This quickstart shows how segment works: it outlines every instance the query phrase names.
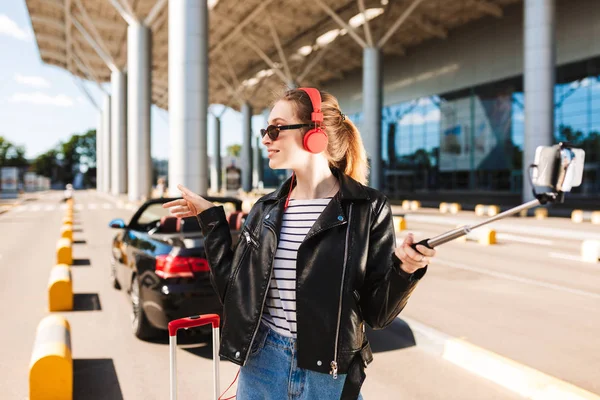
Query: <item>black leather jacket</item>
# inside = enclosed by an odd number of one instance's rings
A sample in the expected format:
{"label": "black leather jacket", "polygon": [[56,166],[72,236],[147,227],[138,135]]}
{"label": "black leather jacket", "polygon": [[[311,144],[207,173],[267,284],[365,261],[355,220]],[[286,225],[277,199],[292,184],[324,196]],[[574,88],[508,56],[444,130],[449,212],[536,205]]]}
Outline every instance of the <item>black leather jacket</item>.
{"label": "black leather jacket", "polygon": [[[364,322],[379,330],[390,324],[405,306],[418,281],[426,273],[426,267],[410,275],[400,269],[400,262],[394,254],[395,238],[391,208],[386,197],[376,190],[362,185],[336,169],[332,169],[340,184],[340,189],[317,220],[298,250],[296,300],[298,367],[330,374],[337,364],[337,373],[347,373],[352,361],[359,356],[362,369],[373,360],[372,353],[365,334]],[[246,361],[259,326],[268,289],[286,199],[290,184],[289,178],[278,190],[259,199],[250,211],[236,247],[232,250],[230,230],[222,207],[211,207],[198,215],[205,237],[205,247],[214,285],[224,306],[220,356],[242,366]]]}

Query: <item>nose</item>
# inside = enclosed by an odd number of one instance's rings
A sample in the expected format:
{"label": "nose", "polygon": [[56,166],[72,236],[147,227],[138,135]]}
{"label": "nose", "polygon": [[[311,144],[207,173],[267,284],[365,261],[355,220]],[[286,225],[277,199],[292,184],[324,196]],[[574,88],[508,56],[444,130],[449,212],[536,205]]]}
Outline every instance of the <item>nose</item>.
{"label": "nose", "polygon": [[265,134],[262,138],[262,142],[265,146],[272,143],[272,140],[270,139],[268,134]]}

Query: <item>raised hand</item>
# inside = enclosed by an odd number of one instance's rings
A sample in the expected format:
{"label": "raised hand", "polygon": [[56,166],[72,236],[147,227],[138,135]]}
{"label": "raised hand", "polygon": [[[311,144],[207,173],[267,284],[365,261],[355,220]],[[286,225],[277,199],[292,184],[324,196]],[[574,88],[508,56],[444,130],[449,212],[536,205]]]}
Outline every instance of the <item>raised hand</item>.
{"label": "raised hand", "polygon": [[162,208],[169,208],[172,215],[179,218],[183,218],[197,215],[207,209],[215,206],[214,204],[180,184],[176,187],[181,191],[183,198],[162,204]]}
{"label": "raised hand", "polygon": [[413,273],[419,269],[423,268],[429,264],[431,258],[435,256],[436,251],[425,246],[421,245],[417,245],[416,247],[418,251],[415,251],[411,246],[414,242],[414,238],[412,233],[409,233],[400,246],[395,249],[395,254],[402,262],[401,268],[408,273]]}

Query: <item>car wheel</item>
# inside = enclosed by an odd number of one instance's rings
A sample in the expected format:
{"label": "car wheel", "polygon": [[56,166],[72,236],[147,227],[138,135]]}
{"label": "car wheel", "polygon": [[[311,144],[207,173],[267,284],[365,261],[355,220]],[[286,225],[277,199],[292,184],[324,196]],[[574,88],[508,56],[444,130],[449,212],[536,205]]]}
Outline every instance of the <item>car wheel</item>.
{"label": "car wheel", "polygon": [[114,259],[111,259],[110,275],[110,279],[113,287],[114,289],[121,290],[121,286],[116,276],[116,263]]}
{"label": "car wheel", "polygon": [[152,327],[148,321],[142,306],[140,291],[140,285],[137,275],[133,279],[130,296],[132,305],[132,311],[131,318],[133,334],[140,339],[145,340],[153,338],[156,334],[156,330]]}

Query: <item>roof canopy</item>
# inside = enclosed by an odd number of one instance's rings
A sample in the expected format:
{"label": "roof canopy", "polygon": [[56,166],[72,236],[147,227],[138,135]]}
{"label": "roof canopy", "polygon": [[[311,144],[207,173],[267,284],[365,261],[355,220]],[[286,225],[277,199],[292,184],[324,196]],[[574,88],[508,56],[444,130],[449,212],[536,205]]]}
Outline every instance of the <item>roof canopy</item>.
{"label": "roof canopy", "polygon": [[[285,82],[317,86],[334,79],[342,79],[346,73],[362,66],[362,47],[380,44],[384,55],[403,55],[410,48],[432,38],[445,39],[453,29],[484,16],[502,17],[504,7],[522,0],[209,0],[209,83],[210,103],[224,104],[238,110],[241,100],[249,98],[254,109],[267,108],[273,99],[273,93],[281,89]],[[110,81],[110,64],[120,69],[127,66],[127,24],[121,13],[147,23],[152,31],[152,102],[161,108],[168,109],[168,11],[167,0],[26,0],[42,62],[61,67],[80,77],[100,83]]]}

